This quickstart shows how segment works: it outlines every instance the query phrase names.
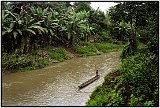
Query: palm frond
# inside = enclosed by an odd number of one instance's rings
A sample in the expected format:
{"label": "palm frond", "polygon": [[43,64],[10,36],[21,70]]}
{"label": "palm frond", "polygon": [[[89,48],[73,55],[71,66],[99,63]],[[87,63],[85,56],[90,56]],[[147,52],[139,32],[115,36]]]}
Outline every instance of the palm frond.
{"label": "palm frond", "polygon": [[27,31],[35,35],[36,35],[36,34],[33,30],[29,29],[24,29]]}

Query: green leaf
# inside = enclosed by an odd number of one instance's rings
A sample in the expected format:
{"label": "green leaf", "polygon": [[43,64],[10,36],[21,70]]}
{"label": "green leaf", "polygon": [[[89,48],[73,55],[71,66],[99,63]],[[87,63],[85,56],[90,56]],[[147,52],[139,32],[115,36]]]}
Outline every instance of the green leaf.
{"label": "green leaf", "polygon": [[31,26],[28,28],[35,28],[41,30],[43,32],[44,32],[44,28],[43,28],[39,26]]}
{"label": "green leaf", "polygon": [[66,31],[67,29],[65,27],[61,27],[60,31]]}
{"label": "green leaf", "polygon": [[53,25],[56,26],[54,25],[58,26],[58,23],[54,23],[50,24]]}
{"label": "green leaf", "polygon": [[44,30],[47,34],[48,32],[47,28],[44,28]]}
{"label": "green leaf", "polygon": [[14,22],[10,24],[10,28],[14,28],[15,23]]}
{"label": "green leaf", "polygon": [[13,33],[15,40],[18,34],[17,32],[13,32]]}
{"label": "green leaf", "polygon": [[2,10],[2,21],[4,21],[5,17],[5,10]]}
{"label": "green leaf", "polygon": [[45,21],[39,21],[34,24],[39,25],[43,22]]}
{"label": "green leaf", "polygon": [[18,23],[19,25],[22,24],[22,20],[19,20]]}
{"label": "green leaf", "polygon": [[2,31],[2,36],[6,34],[8,32],[6,31]]}
{"label": "green leaf", "polygon": [[54,34],[52,30],[50,28],[49,30],[52,36],[54,36]]}
{"label": "green leaf", "polygon": [[9,28],[5,27],[2,28],[7,31]]}
{"label": "green leaf", "polygon": [[52,8],[50,8],[51,12],[54,12]]}
{"label": "green leaf", "polygon": [[7,12],[15,19],[17,19],[15,15],[13,15],[15,14],[9,11]]}
{"label": "green leaf", "polygon": [[8,28],[7,32],[9,33],[12,32],[13,29],[9,28]]}
{"label": "green leaf", "polygon": [[26,31],[30,32],[35,35],[37,34],[32,30],[30,29],[26,29]]}
{"label": "green leaf", "polygon": [[22,35],[22,31],[19,29],[15,30],[21,35]]}
{"label": "green leaf", "polygon": [[33,23],[34,21],[34,19],[32,19],[31,18],[30,23]]}
{"label": "green leaf", "polygon": [[43,14],[44,16],[46,12],[47,14],[48,6],[47,8],[43,10]]}
{"label": "green leaf", "polygon": [[38,32],[38,33],[42,35],[42,33],[39,29]]}
{"label": "green leaf", "polygon": [[69,32],[68,32],[68,37],[69,41],[71,37],[71,33]]}

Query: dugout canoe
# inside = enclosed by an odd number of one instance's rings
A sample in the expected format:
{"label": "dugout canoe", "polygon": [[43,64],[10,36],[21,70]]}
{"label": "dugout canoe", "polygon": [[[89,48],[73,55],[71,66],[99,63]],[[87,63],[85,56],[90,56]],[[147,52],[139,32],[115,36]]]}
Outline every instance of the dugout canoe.
{"label": "dugout canoe", "polygon": [[100,75],[98,75],[98,71],[96,71],[96,76],[95,76],[87,81],[83,83],[79,86],[77,87],[80,89],[81,89],[92,83],[100,78]]}

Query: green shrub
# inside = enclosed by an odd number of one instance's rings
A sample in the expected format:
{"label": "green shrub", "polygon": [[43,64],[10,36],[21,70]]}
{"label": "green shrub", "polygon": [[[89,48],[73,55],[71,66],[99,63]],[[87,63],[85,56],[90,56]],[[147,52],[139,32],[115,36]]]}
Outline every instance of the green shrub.
{"label": "green shrub", "polygon": [[39,67],[42,68],[48,65],[49,63],[48,59],[44,58],[40,58],[39,61]]}
{"label": "green shrub", "polygon": [[111,39],[112,37],[109,32],[110,31],[105,31],[101,32],[100,36],[101,34],[101,41],[107,41]]}
{"label": "green shrub", "polygon": [[[157,105],[157,101],[156,100],[153,92],[157,89],[158,85],[158,68],[156,71],[157,66],[156,61],[153,62],[151,61],[155,59],[155,56],[149,53],[145,54],[143,50],[142,52],[136,52],[136,55],[129,57],[126,59],[122,60],[122,66],[121,70],[125,78],[129,85],[131,85],[133,89],[132,90],[133,96],[130,101],[130,105],[133,106],[143,106],[143,103],[145,102],[141,102],[141,100],[145,100],[150,99],[148,100],[153,100],[155,101],[151,103],[155,103],[154,106]],[[146,102],[144,106],[148,105],[146,104]],[[154,97],[154,98],[150,98],[153,97]]]}
{"label": "green shrub", "polygon": [[74,47],[74,50],[78,53],[82,54],[83,56],[96,55],[96,54],[98,50],[94,47],[95,46],[91,44],[87,44],[89,45],[87,46],[83,45],[85,46],[80,46],[78,45]]}
{"label": "green shrub", "polygon": [[131,98],[129,102],[129,105],[132,106],[142,106],[142,102],[144,95],[139,97],[135,97],[132,93]]}
{"label": "green shrub", "polygon": [[103,102],[104,104],[106,100],[106,95],[102,94],[104,95],[98,95],[95,100],[93,100],[86,104],[88,104],[88,106],[102,106]]}
{"label": "green shrub", "polygon": [[106,53],[104,52],[108,52],[115,51],[122,50],[123,46],[124,45],[119,45],[108,43],[95,43],[94,46],[96,47],[98,51],[102,52]]}
{"label": "green shrub", "polygon": [[122,89],[116,89],[118,88],[114,86],[116,86],[119,85],[117,86],[121,85],[122,82],[118,83],[117,81],[119,80],[119,76],[120,76],[119,70],[114,70],[105,77],[105,80],[103,84],[97,87],[96,88],[91,95],[90,98],[86,104],[88,106],[123,106],[124,104],[124,99],[122,93]]}
{"label": "green shrub", "polygon": [[[147,49],[143,47],[143,48],[137,50],[134,55],[126,57],[128,58],[122,59],[122,64],[118,71],[116,70],[112,72],[105,76],[105,80],[102,85],[95,90],[90,97],[90,99],[87,103],[88,106],[99,106],[97,105],[104,106],[158,106],[159,101],[158,100],[158,84],[159,86],[158,79],[158,58],[154,53],[150,53]],[[105,95],[105,100],[100,100],[98,96]],[[113,98],[109,98],[110,95]]]}
{"label": "green shrub", "polygon": [[89,106],[123,106],[124,102],[124,100],[122,96],[119,92],[117,94],[115,91],[111,91],[109,92],[105,92],[107,93],[102,92],[102,94],[97,95],[97,96],[86,103],[88,107]]}
{"label": "green shrub", "polygon": [[144,106],[155,106],[155,104],[153,100],[151,101],[146,101],[144,104]]}
{"label": "green shrub", "polygon": [[60,48],[53,50],[49,49],[48,52],[50,57],[53,59],[61,61],[70,59],[71,58],[65,49],[61,48]]}
{"label": "green shrub", "polygon": [[10,70],[10,68],[13,72],[13,70],[20,71],[32,70],[35,69],[42,68],[50,64],[53,61],[50,59],[54,59],[60,61],[66,60],[71,58],[70,54],[64,49],[62,48],[58,48],[54,50],[53,51],[51,47],[46,50],[48,51],[44,50],[34,50],[33,52],[26,54],[14,54],[8,55],[7,53],[3,53],[2,56],[2,70],[4,74],[6,70]]}
{"label": "green shrub", "polygon": [[107,53],[105,52],[117,51],[122,50],[123,46],[124,45],[118,45],[107,43],[90,43],[88,42],[84,43],[85,42],[81,43],[81,44],[74,47],[74,49],[76,52],[86,56],[93,55],[98,55],[103,53],[101,52]]}

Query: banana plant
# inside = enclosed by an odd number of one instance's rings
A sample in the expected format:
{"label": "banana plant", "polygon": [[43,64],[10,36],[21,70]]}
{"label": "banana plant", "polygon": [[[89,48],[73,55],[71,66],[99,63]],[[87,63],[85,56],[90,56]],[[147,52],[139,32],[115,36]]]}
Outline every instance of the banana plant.
{"label": "banana plant", "polygon": [[89,14],[89,13],[85,11],[81,11],[77,13],[73,12],[70,12],[69,19],[69,21],[67,23],[68,39],[72,40],[71,41],[71,45],[74,45],[80,37],[86,36],[87,33],[90,33],[88,31],[89,26],[87,26],[88,22],[87,18]]}
{"label": "banana plant", "polygon": [[66,29],[64,25],[61,23],[65,20],[61,18],[63,14],[61,14],[57,12],[51,8],[48,8],[47,6],[47,8],[43,10],[44,9],[40,8],[31,7],[30,9],[32,13],[32,16],[36,19],[34,20],[38,20],[41,21],[41,25],[44,29],[45,35],[43,37],[44,39],[48,38],[49,40],[48,44],[49,43],[51,43],[51,40],[54,38],[58,38],[56,39],[60,40],[62,39],[58,36],[56,36],[60,33],[56,33],[59,31],[61,33],[66,31]]}
{"label": "banana plant", "polygon": [[[32,17],[28,15],[23,18],[22,16],[21,18],[21,15],[15,13],[9,12],[11,11],[6,10],[6,15],[4,10],[3,12],[2,10],[2,26],[4,29],[2,31],[2,36],[8,33],[8,34],[13,33],[14,38],[16,39],[16,37],[18,34],[22,35],[22,33],[26,31],[30,32],[35,35],[36,35],[35,31],[32,29],[37,29],[40,33],[41,31],[44,32],[43,28],[40,25],[39,27],[40,23],[41,22],[38,22],[34,23],[34,19],[32,19]],[[7,24],[7,20],[5,19],[11,19],[9,23],[9,25],[8,23],[6,27],[5,24],[6,22]]]}
{"label": "banana plant", "polygon": [[47,6],[47,8],[43,10],[43,9],[39,7],[37,8],[33,6],[30,8],[31,14],[36,20],[36,21],[40,21],[46,18],[49,13],[48,10],[49,8]]}
{"label": "banana plant", "polygon": [[7,34],[11,34],[15,37],[13,38],[16,38],[17,34],[22,34],[22,33],[18,27],[17,26],[20,22],[20,16],[17,14],[15,14],[7,10],[2,10],[2,36],[3,36]]}
{"label": "banana plant", "polygon": [[[39,21],[37,22],[34,17],[33,17],[30,15],[25,15],[27,16],[23,18],[23,24],[25,25],[23,29],[22,28],[23,32],[24,33],[25,33],[23,36],[23,42],[25,42],[25,43],[28,47],[29,42],[31,37],[33,36],[40,39],[39,36],[43,36],[45,34],[45,30],[42,26],[43,21]],[[25,41],[26,40],[28,41]]]}
{"label": "banana plant", "polygon": [[22,40],[22,44],[23,48],[23,50],[25,46],[29,44],[30,37],[33,35],[35,35],[35,36],[39,34],[41,34],[41,35],[45,32],[43,27],[41,27],[42,20],[37,22],[36,23],[35,18],[34,18],[25,11],[22,10],[20,14],[13,13],[7,10],[8,11],[3,11],[2,16],[2,36],[6,35],[9,36],[13,36],[17,41],[17,36],[21,35]]}
{"label": "banana plant", "polygon": [[50,8],[51,11],[47,13],[49,14],[47,16],[43,21],[43,26],[45,33],[45,37],[43,38],[48,38],[49,40],[49,42],[47,43],[51,44],[51,42],[54,38],[61,39],[57,36],[56,31],[56,29],[57,31],[59,27],[60,29],[60,23],[59,25],[60,20],[58,19],[59,13],[55,11],[54,11]]}
{"label": "banana plant", "polygon": [[83,28],[81,32],[82,34],[82,36],[86,42],[87,40],[88,42],[89,36],[91,36],[91,34],[95,28],[90,26],[88,25],[90,24],[85,24],[84,26],[83,24],[81,28]]}

